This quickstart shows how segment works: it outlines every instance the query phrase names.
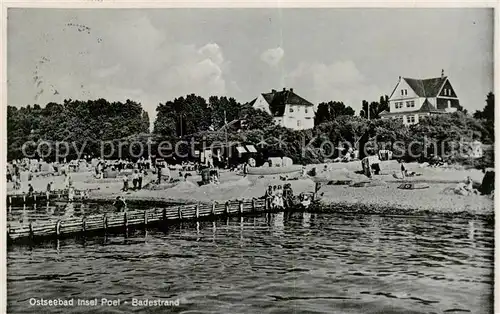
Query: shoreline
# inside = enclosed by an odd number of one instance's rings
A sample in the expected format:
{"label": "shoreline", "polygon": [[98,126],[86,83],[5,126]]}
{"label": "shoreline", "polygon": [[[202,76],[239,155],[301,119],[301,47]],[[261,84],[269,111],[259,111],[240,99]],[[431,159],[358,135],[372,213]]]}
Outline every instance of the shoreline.
{"label": "shoreline", "polygon": [[[422,174],[421,176],[404,179],[396,179],[391,175],[399,170],[399,164],[394,161],[386,161],[381,164],[383,174],[375,176],[371,179],[357,173],[360,167],[359,162],[327,164],[328,169],[324,169],[325,164],[315,165],[308,165],[307,169],[317,168],[317,176],[284,181],[277,175],[260,176],[256,175],[242,176],[234,172],[221,170],[220,184],[199,186],[196,182],[200,180],[200,176],[194,173],[185,181],[181,181],[163,189],[154,189],[163,187],[154,185],[141,190],[125,192],[121,191],[123,183],[119,179],[100,182],[92,177],[92,173],[72,173],[75,189],[90,189],[88,201],[99,203],[112,203],[117,196],[122,196],[130,205],[161,206],[217,202],[223,203],[229,200],[259,198],[263,196],[268,186],[291,184],[294,195],[314,191],[316,181],[322,183],[318,193],[323,207],[339,212],[362,213],[392,213],[410,215],[441,215],[494,217],[494,201],[491,196],[483,195],[462,196],[454,194],[451,190],[469,175],[477,182],[481,182],[483,174],[479,170],[429,168],[423,168],[418,164],[407,164],[408,169]],[[55,181],[55,188],[62,187],[63,177],[36,178],[32,182],[36,190],[42,190],[48,181]],[[372,181],[376,186],[355,187],[347,185],[328,185],[328,181],[345,180],[354,183]],[[423,183],[428,184],[429,188],[417,190],[406,190],[396,188],[403,183]],[[155,179],[155,174],[150,174],[144,180],[144,186]]]}

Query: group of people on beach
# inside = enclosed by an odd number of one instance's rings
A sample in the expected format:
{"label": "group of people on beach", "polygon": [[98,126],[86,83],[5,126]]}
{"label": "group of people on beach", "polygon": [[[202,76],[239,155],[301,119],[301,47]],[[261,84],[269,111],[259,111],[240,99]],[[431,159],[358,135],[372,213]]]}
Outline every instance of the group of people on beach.
{"label": "group of people on beach", "polygon": [[290,206],[293,199],[293,191],[290,183],[286,183],[283,187],[280,185],[273,185],[275,186],[270,185],[266,191],[264,198],[271,199],[271,209],[283,209]]}
{"label": "group of people on beach", "polygon": [[[143,181],[145,175],[146,177],[147,173],[148,172],[144,169],[135,169],[131,175],[132,179],[132,185],[131,189],[134,191],[139,190],[141,190],[143,186]],[[128,192],[129,188],[129,177],[126,173],[123,177],[123,186],[122,191]]]}

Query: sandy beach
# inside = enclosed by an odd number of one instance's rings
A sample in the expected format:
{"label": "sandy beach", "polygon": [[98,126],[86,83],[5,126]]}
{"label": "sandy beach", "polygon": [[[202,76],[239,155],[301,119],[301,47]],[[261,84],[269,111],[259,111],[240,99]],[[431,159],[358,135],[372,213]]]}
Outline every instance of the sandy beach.
{"label": "sandy beach", "polygon": [[[371,181],[366,176],[356,173],[361,167],[359,161],[355,162],[308,165],[307,170],[316,168],[316,176],[298,179],[289,181],[295,194],[314,191],[315,182],[323,182],[320,190],[321,202],[325,205],[352,207],[358,205],[405,210],[409,213],[418,212],[453,213],[467,212],[474,215],[493,215],[494,201],[490,196],[473,195],[469,196],[456,195],[452,190],[459,182],[463,182],[467,176],[480,183],[484,174],[477,169],[423,167],[416,163],[406,164],[407,169],[421,174],[420,176],[399,180],[394,178],[392,174],[398,172],[400,165],[395,161],[382,161],[380,174],[371,179],[380,186],[356,187],[345,185],[328,185],[327,182],[333,180],[348,180],[354,182]],[[164,189],[146,189],[125,192],[121,191],[123,183],[120,179],[94,179],[91,173],[85,172],[71,174],[76,189],[90,189],[90,199],[103,201],[112,199],[121,194],[128,201],[163,202],[207,202],[259,197],[263,196],[267,185],[284,185],[279,175],[264,176],[250,175],[243,177],[235,172],[221,171],[219,185],[197,186],[200,176],[193,172],[187,181],[179,182]],[[44,191],[48,182],[53,180],[55,189],[64,188],[64,178],[60,176],[39,177],[32,180],[35,191]],[[403,182],[426,182],[430,188],[418,190],[405,190],[397,188]],[[157,179],[153,173],[144,178],[144,184]],[[12,191],[12,186],[9,182],[8,191]],[[28,187],[25,182],[22,188]]]}

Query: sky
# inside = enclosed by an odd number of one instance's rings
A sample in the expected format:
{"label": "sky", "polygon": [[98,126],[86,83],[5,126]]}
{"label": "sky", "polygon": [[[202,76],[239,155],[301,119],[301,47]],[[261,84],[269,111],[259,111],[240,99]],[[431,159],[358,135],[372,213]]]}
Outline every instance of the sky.
{"label": "sky", "polygon": [[375,101],[385,94],[390,95],[400,76],[414,78],[440,77],[442,68],[449,78],[463,106],[470,112],[484,108],[487,93],[493,90],[493,10],[487,8],[465,9],[340,9],[272,9],[72,9],[8,8],[7,27],[7,88],[9,105],[22,106],[37,104],[44,106],[49,102],[62,103],[64,99],[82,100],[104,98],[110,101],[123,101],[130,99],[141,103],[154,121],[157,105],[191,93],[206,97],[213,95],[233,97],[243,104],[272,89],[293,88],[295,93],[316,104],[325,101],[341,101],[359,112],[362,100]]}

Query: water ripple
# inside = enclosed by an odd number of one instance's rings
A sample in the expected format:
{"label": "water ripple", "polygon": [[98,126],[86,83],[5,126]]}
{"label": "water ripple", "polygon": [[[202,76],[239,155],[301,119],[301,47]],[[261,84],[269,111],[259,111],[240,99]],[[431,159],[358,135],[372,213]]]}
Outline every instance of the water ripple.
{"label": "water ripple", "polygon": [[103,313],[144,312],[146,308],[123,305],[115,308],[42,308],[29,306],[29,298],[104,298],[127,300],[134,298],[148,299],[182,299],[181,306],[176,308],[147,308],[149,313],[162,313],[172,311],[178,313],[462,313],[492,313],[494,228],[490,223],[478,220],[389,217],[351,217],[328,214],[279,213],[274,215],[215,222],[201,222],[198,229],[193,224],[173,225],[165,232],[155,229],[134,231],[127,235],[97,236],[82,241],[74,239],[61,240],[57,245],[49,241],[33,247],[25,246],[8,247],[8,313],[38,313],[42,312],[75,313],[88,312]]}

